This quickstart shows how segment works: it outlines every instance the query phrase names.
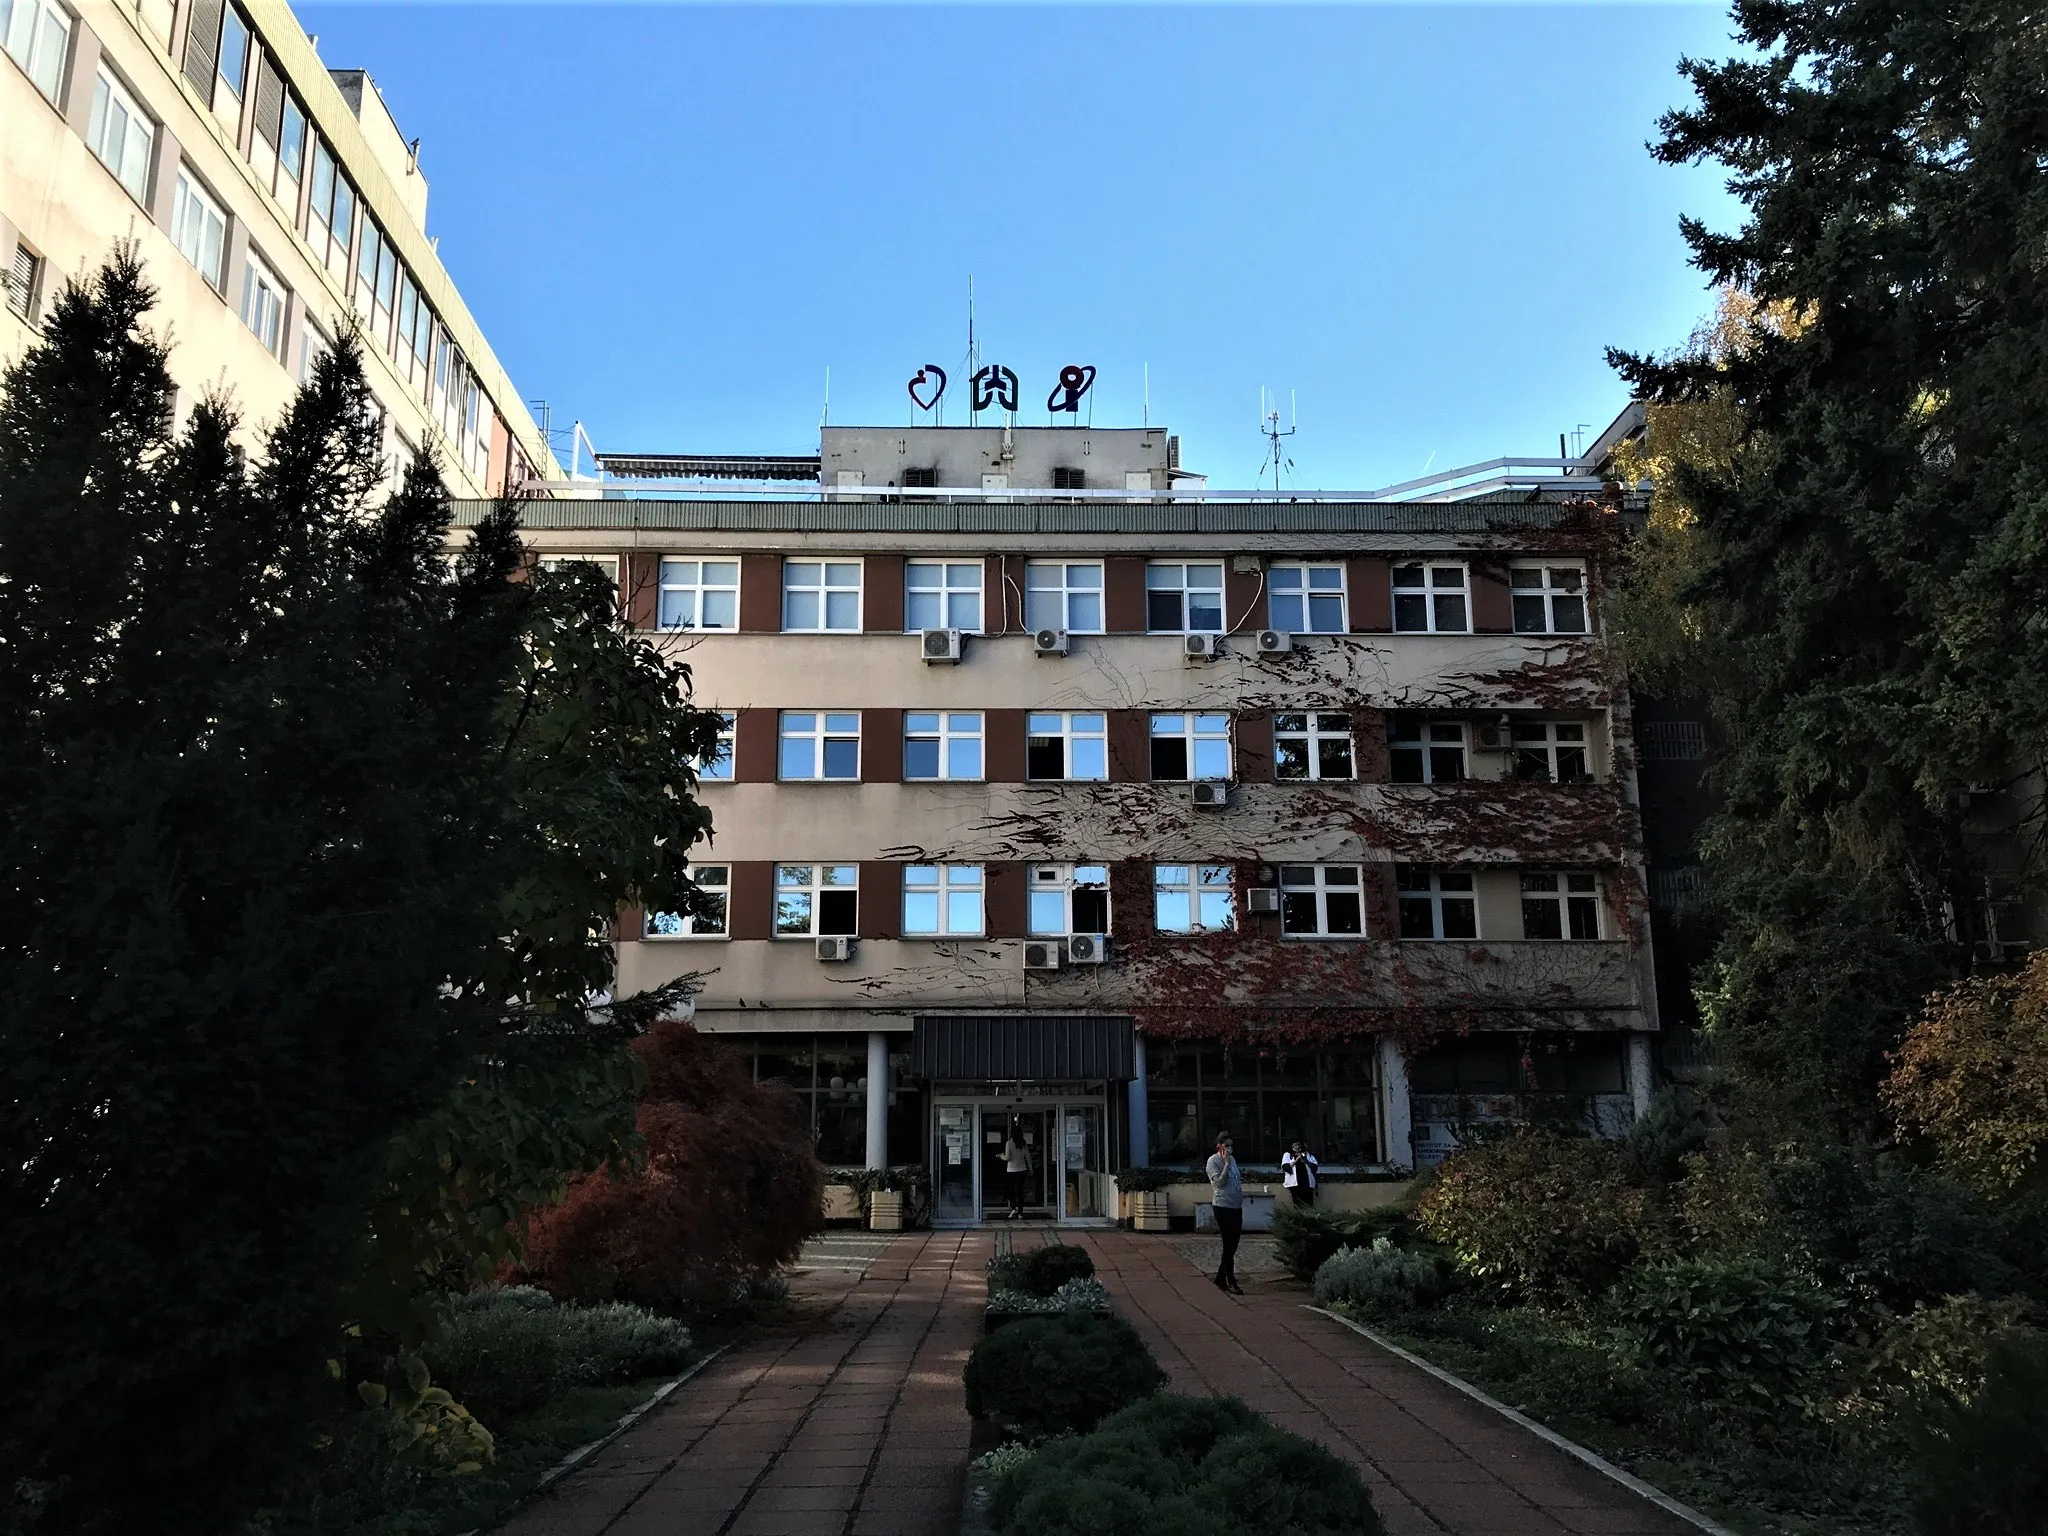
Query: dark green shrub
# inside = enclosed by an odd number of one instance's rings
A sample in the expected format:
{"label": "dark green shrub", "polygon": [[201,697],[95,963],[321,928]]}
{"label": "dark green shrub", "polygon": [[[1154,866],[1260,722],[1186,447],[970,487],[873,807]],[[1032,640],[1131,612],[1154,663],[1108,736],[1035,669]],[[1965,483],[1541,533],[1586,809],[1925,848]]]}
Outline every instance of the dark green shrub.
{"label": "dark green shrub", "polygon": [[1316,1207],[1282,1206],[1274,1212],[1273,1238],[1275,1258],[1300,1280],[1312,1281],[1325,1262],[1340,1249],[1369,1246],[1377,1239],[1384,1236],[1398,1243],[1412,1240],[1417,1235],[1412,1215],[1402,1206],[1385,1206],[1357,1212],[1329,1212]]}
{"label": "dark green shrub", "polygon": [[1779,1410],[1803,1396],[1832,1353],[1832,1329],[1847,1308],[1843,1297],[1758,1260],[1685,1260],[1645,1267],[1634,1274],[1609,1297],[1608,1313],[1616,1332],[1618,1353],[1626,1365],[1652,1372],[1702,1397],[1762,1410]]}
{"label": "dark green shrub", "polygon": [[1442,1264],[1434,1254],[1401,1249],[1382,1236],[1368,1247],[1343,1249],[1331,1256],[1316,1273],[1313,1293],[1319,1306],[1343,1304],[1380,1312],[1411,1311],[1434,1305],[1448,1295],[1453,1285]]}
{"label": "dark green shrub", "polygon": [[480,1291],[456,1298],[426,1356],[433,1375],[487,1426],[528,1413],[580,1386],[617,1384],[679,1372],[692,1358],[691,1335],[681,1324],[630,1304],[557,1305],[545,1292],[533,1287],[505,1287]]}
{"label": "dark green shrub", "polygon": [[1188,1170],[1167,1166],[1128,1167],[1115,1176],[1116,1187],[1125,1194],[1158,1191],[1193,1177]]}
{"label": "dark green shrub", "polygon": [[1676,1084],[1661,1091],[1635,1121],[1621,1147],[1622,1172],[1632,1183],[1661,1185],[1674,1182],[1683,1175],[1686,1158],[1702,1151],[1707,1145],[1711,1129],[1710,1119],[1695,1094]]}
{"label": "dark green shrub", "polygon": [[1167,1379],[1134,1328],[1120,1317],[1096,1312],[1068,1312],[1055,1317],[1022,1319],[983,1337],[972,1349],[964,1373],[968,1411],[976,1418],[992,1421],[1014,1437],[1033,1442],[1055,1435],[1088,1431],[1105,1417],[1161,1390]]}
{"label": "dark green shrub", "polygon": [[1355,1469],[1315,1443],[1277,1429],[1236,1400],[1157,1396],[1106,1419],[1090,1435],[1056,1442],[999,1474],[991,1493],[989,1520],[999,1536],[1180,1536],[1195,1530],[1210,1536],[1383,1536],[1384,1528]]}
{"label": "dark green shrub", "polygon": [[1095,1271],[1092,1259],[1086,1251],[1076,1246],[1061,1244],[1030,1249],[992,1260],[988,1266],[988,1287],[990,1291],[1015,1291],[1034,1296],[1050,1297],[1069,1281],[1094,1278]]}
{"label": "dark green shrub", "polygon": [[2048,1528],[2048,1362],[2048,1341],[2037,1335],[2025,1341],[2005,1340],[1994,1346],[1984,1388],[1968,1401],[1945,1393],[1930,1405],[1912,1433],[1917,1492],[1912,1513],[1919,1536],[2038,1536]]}

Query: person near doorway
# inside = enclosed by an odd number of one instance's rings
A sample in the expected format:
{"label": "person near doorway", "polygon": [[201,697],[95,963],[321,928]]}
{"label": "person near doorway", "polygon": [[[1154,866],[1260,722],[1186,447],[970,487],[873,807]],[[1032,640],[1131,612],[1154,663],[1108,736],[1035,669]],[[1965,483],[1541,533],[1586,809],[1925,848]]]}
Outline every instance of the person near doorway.
{"label": "person near doorway", "polygon": [[1017,1122],[1012,1121],[1002,1151],[1005,1169],[1006,1192],[1009,1204],[1008,1218],[1014,1220],[1022,1219],[1030,1165],[1030,1152]]}
{"label": "person near doorway", "polygon": [[1212,1186],[1212,1213],[1221,1241],[1221,1260],[1214,1281],[1218,1288],[1236,1296],[1244,1294],[1235,1276],[1234,1262],[1243,1227],[1243,1195],[1239,1166],[1234,1158],[1232,1138],[1228,1132],[1219,1132],[1215,1152],[1206,1164],[1207,1176]]}
{"label": "person near doorway", "polygon": [[1297,1138],[1280,1160],[1283,1177],[1283,1186],[1290,1191],[1293,1206],[1301,1207],[1313,1207],[1316,1198],[1318,1161],[1307,1149],[1304,1141]]}

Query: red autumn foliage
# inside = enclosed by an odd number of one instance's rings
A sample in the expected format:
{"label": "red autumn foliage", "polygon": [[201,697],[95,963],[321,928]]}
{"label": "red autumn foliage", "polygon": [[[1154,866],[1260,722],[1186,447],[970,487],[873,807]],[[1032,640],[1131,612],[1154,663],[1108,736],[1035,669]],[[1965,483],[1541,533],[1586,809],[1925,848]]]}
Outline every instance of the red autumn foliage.
{"label": "red autumn foliage", "polygon": [[631,1302],[666,1310],[728,1299],[736,1286],[795,1259],[803,1239],[820,1226],[823,1178],[794,1094],[782,1084],[754,1082],[741,1058],[681,1023],[665,1023],[633,1043],[647,1075],[638,1103],[637,1124],[648,1151],[644,1169],[620,1178],[605,1170],[575,1179],[563,1204],[532,1214],[525,1277],[560,1299]]}

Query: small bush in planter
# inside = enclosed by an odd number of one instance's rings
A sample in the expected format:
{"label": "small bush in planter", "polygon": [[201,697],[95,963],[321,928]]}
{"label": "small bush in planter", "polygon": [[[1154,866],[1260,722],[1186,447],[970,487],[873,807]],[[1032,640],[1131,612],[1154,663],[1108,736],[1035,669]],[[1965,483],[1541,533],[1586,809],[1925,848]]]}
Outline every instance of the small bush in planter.
{"label": "small bush in planter", "polygon": [[1056,1435],[1085,1432],[1107,1415],[1160,1391],[1167,1380],[1134,1327],[1112,1314],[1072,1310],[1052,1317],[1023,1319],[984,1336],[972,1349],[964,1373],[968,1411],[976,1418],[991,1421],[1024,1442],[1033,1443]]}
{"label": "small bush in planter", "polygon": [[682,1324],[628,1304],[559,1305],[537,1287],[515,1286],[482,1290],[454,1298],[448,1307],[440,1333],[425,1353],[434,1377],[450,1386],[467,1407],[486,1423],[519,1417],[580,1386],[617,1384],[679,1372],[692,1354],[691,1334]]}
{"label": "small bush in planter", "polygon": [[1095,1272],[1092,1260],[1086,1251],[1078,1247],[1062,1244],[1043,1246],[992,1260],[988,1266],[989,1291],[1012,1291],[1048,1298],[1071,1280],[1093,1278]]}
{"label": "small bush in planter", "polygon": [[2048,1338],[2036,1333],[2030,1337],[2002,1339],[1993,1349],[1983,1389],[1967,1400],[1944,1394],[1929,1406],[1912,1434],[1917,1495],[1913,1507],[1914,1528],[1922,1536],[2037,1536],[2048,1527],[2048,1405]]}
{"label": "small bush in planter", "polygon": [[1637,1271],[1610,1298],[1607,1308],[1623,1363],[1676,1382],[1700,1396],[1773,1412],[1797,1401],[1832,1353],[1833,1333],[1847,1305],[1841,1296],[1761,1261],[1696,1259],[1650,1266]]}
{"label": "small bush in planter", "polygon": [[1092,1278],[1069,1280],[1049,1297],[1036,1296],[1022,1291],[1002,1290],[991,1292],[987,1305],[988,1312],[1008,1315],[1053,1314],[1069,1311],[1107,1311],[1109,1307],[1108,1291],[1100,1282]]}
{"label": "small bush in planter", "polygon": [[1237,1400],[1157,1396],[1106,1419],[1089,1435],[1051,1443],[1027,1458],[1013,1459],[993,1472],[989,1517],[997,1536],[1179,1536],[1194,1530],[1210,1536],[1383,1536],[1384,1528],[1356,1471],[1319,1445],[1278,1429]]}
{"label": "small bush in planter", "polygon": [[1399,1249],[1383,1236],[1365,1248],[1347,1248],[1332,1255],[1315,1274],[1314,1297],[1319,1305],[1343,1304],[1377,1312],[1411,1311],[1434,1305],[1449,1293],[1450,1282],[1437,1258],[1429,1254]]}

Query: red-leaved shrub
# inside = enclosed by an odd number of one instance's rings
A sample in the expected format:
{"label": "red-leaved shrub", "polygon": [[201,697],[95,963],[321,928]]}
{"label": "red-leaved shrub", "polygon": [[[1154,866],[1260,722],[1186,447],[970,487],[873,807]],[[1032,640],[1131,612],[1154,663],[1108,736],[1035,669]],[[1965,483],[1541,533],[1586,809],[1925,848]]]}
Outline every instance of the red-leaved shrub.
{"label": "red-leaved shrub", "polygon": [[621,1300],[666,1310],[729,1299],[737,1286],[794,1259],[804,1238],[821,1225],[822,1175],[794,1094],[781,1084],[753,1082],[742,1059],[681,1023],[661,1024],[633,1044],[646,1072],[636,1119],[648,1153],[645,1169],[620,1178],[605,1170],[573,1180],[564,1203],[532,1214],[524,1273],[557,1298],[591,1302]]}

